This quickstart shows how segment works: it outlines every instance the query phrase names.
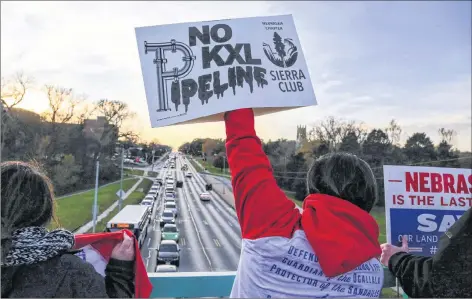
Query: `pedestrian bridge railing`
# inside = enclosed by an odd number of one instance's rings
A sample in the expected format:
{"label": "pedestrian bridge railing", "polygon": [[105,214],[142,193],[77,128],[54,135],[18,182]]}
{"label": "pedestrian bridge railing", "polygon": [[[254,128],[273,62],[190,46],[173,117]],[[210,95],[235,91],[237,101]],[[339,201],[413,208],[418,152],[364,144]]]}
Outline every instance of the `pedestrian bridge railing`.
{"label": "pedestrian bridge railing", "polygon": [[[153,298],[179,298],[214,297],[229,297],[235,276],[236,272],[177,272],[173,273],[148,273],[148,274],[153,286],[153,290],[150,297]],[[389,269],[384,268],[385,277],[384,280],[384,287],[386,288],[395,286],[395,279],[388,270]]]}

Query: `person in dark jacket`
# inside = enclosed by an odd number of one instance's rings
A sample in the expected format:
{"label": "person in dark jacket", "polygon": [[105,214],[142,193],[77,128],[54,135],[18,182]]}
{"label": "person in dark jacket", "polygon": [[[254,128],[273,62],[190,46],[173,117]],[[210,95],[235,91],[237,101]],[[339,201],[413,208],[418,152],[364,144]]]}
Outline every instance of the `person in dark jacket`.
{"label": "person in dark jacket", "polygon": [[34,166],[23,162],[5,162],[0,164],[1,173],[1,297],[36,297],[45,298],[50,297],[78,298],[93,297],[97,298],[114,297],[129,298],[133,296],[134,290],[134,250],[133,241],[130,237],[115,246],[105,272],[105,278],[96,272],[92,265],[79,258],[71,249],[74,244],[74,235],[67,230],[59,229],[48,231],[47,226],[54,217],[54,198],[52,185],[49,179]]}
{"label": "person in dark jacket", "polygon": [[404,235],[401,248],[390,244],[381,244],[382,251],[381,262],[386,266],[388,266],[393,275],[398,278],[401,286],[405,293],[410,297],[423,298],[472,298],[472,208],[469,208],[449,229],[439,240],[438,249],[435,255],[431,257],[427,257],[409,254],[407,239]]}

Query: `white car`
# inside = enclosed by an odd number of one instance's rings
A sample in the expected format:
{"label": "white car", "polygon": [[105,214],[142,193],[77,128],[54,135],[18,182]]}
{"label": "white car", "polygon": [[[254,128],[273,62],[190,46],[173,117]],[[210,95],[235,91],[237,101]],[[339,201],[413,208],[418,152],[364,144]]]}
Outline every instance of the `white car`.
{"label": "white car", "polygon": [[168,202],[164,203],[164,210],[168,210],[172,211],[175,217],[177,217],[178,213],[176,203],[175,205],[175,201],[173,202]]}
{"label": "white car", "polygon": [[187,178],[191,178],[192,177],[192,173],[191,172],[187,172],[186,175]]}
{"label": "white car", "polygon": [[154,201],[155,200],[144,199],[141,203],[141,205],[146,206],[152,206]]}
{"label": "white car", "polygon": [[154,196],[152,197],[157,198],[158,192],[158,190],[150,190],[147,195],[150,196]]}
{"label": "white car", "polygon": [[150,200],[154,201],[155,199],[156,198],[152,195],[145,195],[147,196],[143,199],[146,200]]}
{"label": "white car", "polygon": [[162,213],[160,220],[160,226],[162,227],[166,224],[175,224],[175,215],[173,211],[169,210],[164,210]]}
{"label": "white car", "polygon": [[199,197],[201,201],[209,201],[211,200],[211,196],[210,193],[206,192],[202,193],[201,193]]}
{"label": "white car", "polygon": [[176,198],[175,192],[166,192],[165,194],[165,198],[169,198],[174,199]]}
{"label": "white car", "polygon": [[162,272],[160,273],[167,272],[177,272],[177,267],[175,265],[165,264],[161,264],[163,265],[158,265],[155,272]]}

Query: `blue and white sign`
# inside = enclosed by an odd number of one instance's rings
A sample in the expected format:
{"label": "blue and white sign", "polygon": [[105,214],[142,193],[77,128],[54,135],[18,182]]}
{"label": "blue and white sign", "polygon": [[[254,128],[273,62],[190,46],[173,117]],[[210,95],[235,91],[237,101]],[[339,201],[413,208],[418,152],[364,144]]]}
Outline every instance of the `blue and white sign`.
{"label": "blue and white sign", "polygon": [[402,166],[384,166],[385,205],[386,209],[386,225],[387,241],[394,245],[399,245],[403,235],[408,235],[409,252],[427,256],[436,254],[439,239],[472,205],[472,170],[451,168]]}

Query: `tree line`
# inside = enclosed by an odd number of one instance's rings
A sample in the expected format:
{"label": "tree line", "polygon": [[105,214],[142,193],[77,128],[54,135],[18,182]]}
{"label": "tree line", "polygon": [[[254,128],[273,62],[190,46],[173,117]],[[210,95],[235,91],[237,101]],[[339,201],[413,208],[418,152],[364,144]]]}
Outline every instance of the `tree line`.
{"label": "tree line", "polygon": [[[404,144],[399,144],[403,128],[393,119],[386,128],[375,128],[368,131],[363,124],[353,121],[347,121],[333,117],[328,117],[300,135],[304,138],[296,140],[279,139],[275,141],[270,140],[266,142],[262,140],[263,148],[271,163],[275,177],[279,186],[286,190],[295,192],[295,198],[301,200],[307,195],[306,184],[306,173],[313,161],[324,154],[341,151],[354,154],[365,160],[372,168],[377,179],[379,192],[379,200],[378,205],[384,205],[383,165],[414,165],[457,168],[472,168],[472,154],[468,152],[462,152],[452,146],[452,141],[456,134],[454,130],[443,128],[438,129],[440,140],[439,144],[434,144],[431,138],[424,132],[417,132],[410,135]],[[210,161],[215,167],[223,169],[223,163],[226,163],[225,154],[225,140],[221,139],[199,138],[181,145],[179,150],[188,154],[201,157]]]}
{"label": "tree line", "polygon": [[[61,86],[48,84],[40,86],[32,77],[20,72],[9,78],[2,78],[1,85],[1,161],[19,160],[37,164],[52,180],[55,188],[56,194],[60,195],[92,187],[95,181],[95,162],[100,160],[99,179],[100,183],[106,183],[120,179],[120,168],[121,148],[141,148],[137,155],[144,155],[154,149],[157,155],[171,149],[167,146],[162,145],[156,140],[150,143],[142,142],[139,135],[132,131],[126,129],[124,124],[134,118],[135,114],[125,102],[106,99],[91,101],[83,94],[77,92],[73,89]],[[47,108],[43,113],[39,114],[29,110],[18,108],[25,98],[27,91],[38,90],[44,93],[47,99]]]}

